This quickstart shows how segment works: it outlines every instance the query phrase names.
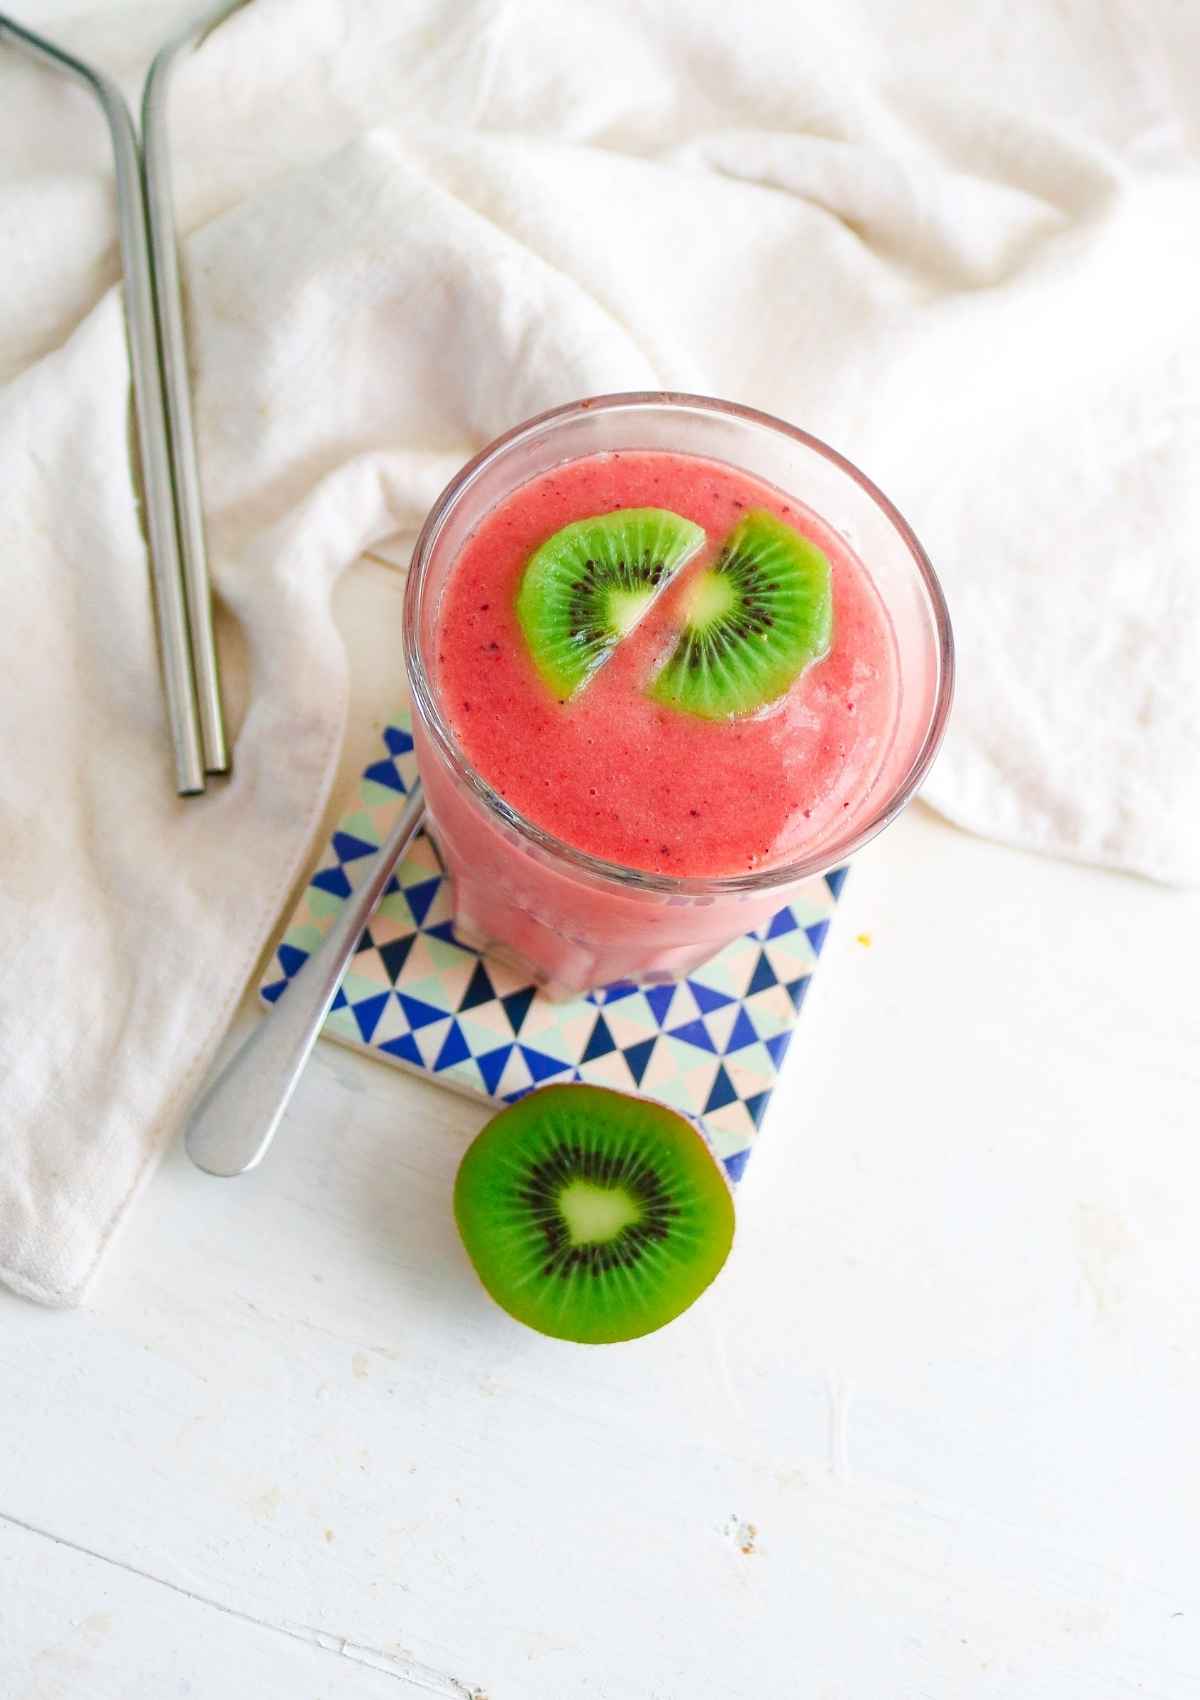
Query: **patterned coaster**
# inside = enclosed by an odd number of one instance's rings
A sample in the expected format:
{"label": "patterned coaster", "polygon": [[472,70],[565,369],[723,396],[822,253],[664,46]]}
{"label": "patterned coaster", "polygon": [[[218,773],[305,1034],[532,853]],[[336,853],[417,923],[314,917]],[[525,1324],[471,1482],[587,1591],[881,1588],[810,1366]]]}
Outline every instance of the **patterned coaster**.
{"label": "patterned coaster", "polygon": [[[698,1118],[733,1179],[740,1177],[782,1063],[846,870],[815,878],[761,930],[739,938],[685,980],[643,989],[621,982],[568,1002],[553,1002],[510,970],[457,943],[452,927],[450,889],[429,836],[416,838],[362,939],[322,1033],[470,1095],[510,1103],[544,1081],[582,1081],[644,1094]],[[417,772],[407,712],[384,731],[386,753],[362,775],[357,804],[341,821],[283,936],[259,991],[265,1000],[275,1001],[327,931],[363,864],[387,833]]]}

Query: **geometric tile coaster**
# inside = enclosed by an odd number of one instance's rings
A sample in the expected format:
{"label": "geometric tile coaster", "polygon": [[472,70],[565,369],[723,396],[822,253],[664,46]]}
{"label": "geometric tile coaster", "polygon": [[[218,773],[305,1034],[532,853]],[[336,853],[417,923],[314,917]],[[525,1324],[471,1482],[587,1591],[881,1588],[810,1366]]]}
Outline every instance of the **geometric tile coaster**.
{"label": "geometric tile coaster", "polygon": [[[451,892],[430,837],[417,836],[362,938],[322,1032],[327,1036],[478,1098],[510,1103],[547,1080],[589,1082],[638,1093],[672,1105],[699,1120],[733,1180],[740,1179],[782,1062],[847,869],[812,878],[766,927],[738,939],[684,980],[642,989],[620,982],[568,1002],[551,1001],[509,969],[456,942],[451,917]],[[417,772],[408,716],[403,713],[384,731],[384,750],[362,777],[355,806],[344,815],[285,932],[259,990],[263,999],[274,1002],[327,931],[365,863],[393,823]]]}

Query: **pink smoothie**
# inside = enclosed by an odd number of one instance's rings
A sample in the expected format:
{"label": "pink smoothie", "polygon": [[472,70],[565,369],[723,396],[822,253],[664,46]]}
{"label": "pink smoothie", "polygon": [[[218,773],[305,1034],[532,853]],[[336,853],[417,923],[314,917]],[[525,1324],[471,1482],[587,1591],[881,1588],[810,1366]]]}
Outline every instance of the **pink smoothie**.
{"label": "pink smoothie", "polygon": [[[725,464],[684,454],[613,452],[570,461],[516,489],[484,518],[464,545],[444,591],[437,629],[435,679],[444,710],[468,762],[517,812],[578,849],[637,870],[693,877],[741,874],[795,859],[827,838],[841,837],[866,804],[884,761],[898,714],[898,664],[891,624],[870,577],[843,537],[791,497]],[[783,699],[748,717],[717,723],[655,703],[644,689],[674,645],[690,580],[707,566],[747,509],[766,508],[818,544],[831,563],[835,628],[830,653],[802,675]],[[667,507],[704,527],[708,540],[589,683],[568,702],[554,700],[534,668],[515,613],[515,595],[526,563],[536,547],[569,522],[621,507]]]}

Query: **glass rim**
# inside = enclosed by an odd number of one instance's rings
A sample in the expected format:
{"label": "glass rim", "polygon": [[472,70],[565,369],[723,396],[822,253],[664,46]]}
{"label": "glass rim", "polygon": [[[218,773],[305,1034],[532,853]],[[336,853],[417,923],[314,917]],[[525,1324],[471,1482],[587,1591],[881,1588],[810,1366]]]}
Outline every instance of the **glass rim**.
{"label": "glass rim", "polygon": [[[915,793],[940,748],[950,711],[954,680],[954,644],[946,600],[933,566],[908,522],[881,489],[848,458],[812,434],[760,410],[717,398],[672,391],[631,391],[578,399],[530,417],[496,438],[471,458],[445,487],[427,514],[411,556],[403,610],[403,650],[410,690],[421,719],[437,749],[486,810],[550,858],[602,882],[684,899],[762,893],[823,873],[849,858],[890,823]],[[470,763],[441,711],[421,650],[419,621],[426,568],[446,519],[477,477],[500,455],[554,422],[596,412],[653,408],[691,410],[726,416],[786,436],[822,456],[851,478],[885,515],[910,553],[932,610],[937,678],[929,722],[920,746],[897,784],[888,789],[880,806],[842,840],[788,862],[739,874],[698,877],[655,873],[594,856],[541,827],[513,808]]]}

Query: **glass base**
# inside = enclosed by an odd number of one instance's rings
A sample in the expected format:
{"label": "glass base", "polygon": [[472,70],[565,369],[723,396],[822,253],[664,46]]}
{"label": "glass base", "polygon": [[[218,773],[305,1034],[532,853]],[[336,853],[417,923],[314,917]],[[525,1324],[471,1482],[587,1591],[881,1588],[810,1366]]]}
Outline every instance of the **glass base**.
{"label": "glass base", "polygon": [[456,914],[453,919],[454,936],[459,943],[487,959],[508,968],[525,982],[536,985],[541,993],[554,1001],[566,1001],[579,996],[590,987],[576,988],[551,979],[542,968],[509,946],[489,937]]}
{"label": "glass base", "polygon": [[553,954],[574,970],[569,977],[549,971],[545,965],[489,934],[465,916],[454,913],[453,922],[454,935],[462,945],[507,968],[527,982],[536,985],[543,996],[558,1002],[573,1000],[607,985],[622,984],[643,987],[675,983],[716,955],[730,940],[721,940],[701,948],[691,947],[661,953],[653,964],[625,970],[617,962],[604,963],[570,941],[555,935],[560,946]]}

